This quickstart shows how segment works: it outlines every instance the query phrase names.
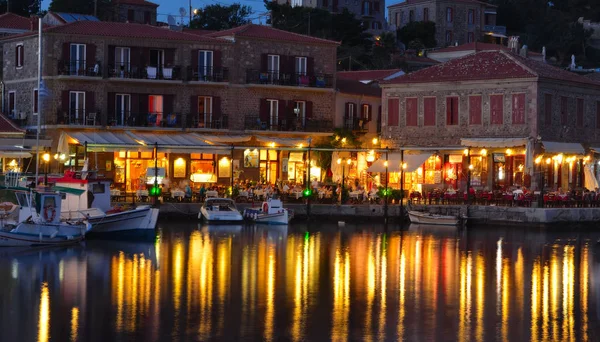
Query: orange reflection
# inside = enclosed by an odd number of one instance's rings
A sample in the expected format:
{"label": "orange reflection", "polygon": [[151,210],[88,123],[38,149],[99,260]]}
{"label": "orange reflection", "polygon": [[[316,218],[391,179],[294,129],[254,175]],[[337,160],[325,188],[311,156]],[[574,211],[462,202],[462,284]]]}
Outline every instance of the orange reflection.
{"label": "orange reflection", "polygon": [[485,286],[484,288],[485,280],[485,264],[483,255],[478,254],[476,257],[476,304],[477,308],[476,319],[476,326],[475,339],[478,341],[484,341],[483,326],[484,326],[483,321],[485,305]]}
{"label": "orange reflection", "polygon": [[349,255],[347,251],[342,254],[339,245],[335,252],[333,283],[333,302],[332,332],[331,341],[346,341],[348,337],[348,327],[350,300],[350,264]]}
{"label": "orange reflection", "polygon": [[40,300],[39,309],[38,332],[38,342],[45,342],[49,341],[50,319],[50,298],[48,286],[48,282],[43,282],[41,286]]}
{"label": "orange reflection", "polygon": [[381,262],[381,268],[380,293],[381,303],[380,307],[379,324],[378,340],[382,341],[386,339],[385,331],[385,327],[387,307],[387,269],[387,247],[385,239],[383,243]]}
{"label": "orange reflection", "polygon": [[580,298],[581,312],[581,341],[589,341],[588,332],[588,293],[589,289],[588,285],[589,279],[589,247],[587,244],[582,248],[581,255],[581,262],[579,266],[581,271],[580,280],[580,290],[581,294]]}
{"label": "orange reflection", "polygon": [[538,323],[539,319],[538,312],[540,304],[540,290],[539,285],[540,263],[539,258],[536,258],[533,263],[531,279],[531,342],[535,342],[539,341],[538,333],[539,331]]}
{"label": "orange reflection", "polygon": [[270,342],[273,338],[273,331],[275,308],[274,309],[275,289],[275,247],[269,244],[267,247],[267,256],[268,260],[267,265],[266,292],[266,305],[265,316],[264,339]]}
{"label": "orange reflection", "polygon": [[[401,247],[402,251],[400,256],[399,283],[399,312],[397,332],[398,336],[397,340],[402,341],[404,338],[405,328],[404,324],[405,312],[405,297],[406,267],[406,258],[404,253],[404,249]],[[401,246],[404,244],[401,242]]]}
{"label": "orange reflection", "polygon": [[460,261],[460,270],[459,315],[459,322],[458,341],[465,341],[470,340],[471,322],[471,266],[472,264],[470,251],[467,256],[461,252]]}
{"label": "orange reflection", "polygon": [[217,294],[219,302],[219,311],[217,329],[219,335],[222,331],[224,322],[225,310],[225,305],[229,290],[230,282],[231,249],[231,237],[228,236],[226,239],[220,241],[217,247],[218,255],[218,289]]}

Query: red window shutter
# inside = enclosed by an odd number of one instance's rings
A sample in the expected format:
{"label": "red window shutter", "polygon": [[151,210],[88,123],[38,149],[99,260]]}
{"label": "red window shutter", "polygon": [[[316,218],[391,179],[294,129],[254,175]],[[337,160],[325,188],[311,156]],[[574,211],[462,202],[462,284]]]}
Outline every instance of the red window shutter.
{"label": "red window shutter", "polygon": [[164,62],[165,66],[171,66],[174,64],[175,52],[176,52],[175,49],[167,49],[165,50],[164,51]]}
{"label": "red window shutter", "polygon": [[221,98],[219,97],[212,97],[212,118],[213,120],[218,119],[222,116],[221,102]]}
{"label": "red window shutter", "polygon": [[305,117],[308,118],[312,118],[313,116],[313,102],[311,101],[306,101],[305,104],[306,108],[305,109]]}
{"label": "red window shutter", "polygon": [[459,123],[459,118],[458,97],[447,97],[446,100],[446,111],[447,117],[446,124],[449,125],[458,125]]}
{"label": "red window shutter", "polygon": [[196,117],[198,113],[198,96],[191,96],[190,99],[190,114],[192,117]]}
{"label": "red window shutter", "polygon": [[482,98],[479,94],[478,96],[470,96],[469,99],[469,124],[472,125],[481,125],[482,123]]}
{"label": "red window shutter", "polygon": [[270,71],[266,69],[268,69],[268,54],[261,54],[261,72],[267,72]]}
{"label": "red window shutter", "polygon": [[307,57],[307,74],[310,76],[314,75],[315,71],[314,70],[314,58],[312,57]]}
{"label": "red window shutter", "polygon": [[600,101],[597,101],[596,106],[596,128],[599,129],[600,129]]}
{"label": "red window shutter", "polygon": [[424,98],[424,126],[435,126],[436,124],[436,98],[434,97],[430,97],[428,98]]}
{"label": "red window shutter", "polygon": [[164,95],[163,98],[163,112],[166,114],[172,114],[174,110],[174,102],[175,96],[173,95]]}
{"label": "red window shutter", "polygon": [[568,98],[563,96],[561,96],[561,125],[567,125],[568,121]]}
{"label": "red window shutter", "polygon": [[367,116],[365,118],[366,121],[368,122],[372,121],[373,115],[372,111],[372,107],[369,103],[367,106],[368,110]]}
{"label": "red window shutter", "polygon": [[[107,103],[108,109],[107,113],[109,117],[114,118],[116,112],[116,93],[114,92],[108,92],[107,95]],[[125,117],[126,119],[129,114],[130,113],[125,113]]]}
{"label": "red window shutter", "polygon": [[584,100],[580,98],[578,98],[577,101],[577,109],[576,107],[577,113],[577,126],[579,127],[583,127],[584,122]]}
{"label": "red window shutter", "polygon": [[68,90],[64,90],[61,95],[62,109],[63,112],[67,113],[69,109],[69,101],[70,91]]}
{"label": "red window shutter", "polygon": [[547,127],[551,126],[552,122],[552,95],[550,94],[545,94],[544,99],[544,113],[545,123],[546,127]]}
{"label": "red window shutter", "polygon": [[88,113],[95,112],[97,111],[95,103],[95,93],[93,92],[85,92],[85,111],[86,115]]}
{"label": "red window shutter", "polygon": [[417,126],[418,124],[418,99],[416,98],[406,98],[405,103],[406,125],[407,126]]}
{"label": "red window shutter", "polygon": [[96,61],[96,45],[92,44],[86,44],[86,64],[85,62],[86,67],[92,67],[95,65]]}
{"label": "red window shutter", "polygon": [[281,100],[278,100],[278,120],[277,125],[278,125],[287,117],[286,108],[286,102],[287,101],[279,99]]}
{"label": "red window shutter", "polygon": [[70,43],[66,42],[68,43],[63,43],[62,50],[62,58],[65,62],[70,60]]}
{"label": "red window shutter", "polygon": [[490,108],[491,124],[495,124],[502,125],[503,123],[503,95],[490,95]]}
{"label": "red window shutter", "polygon": [[213,53],[213,67],[217,69],[221,67],[222,65],[222,55],[221,51],[217,50],[214,50]]}
{"label": "red window shutter", "polygon": [[191,53],[192,65],[193,69],[198,70],[198,62],[199,50],[197,49],[192,49]]}
{"label": "red window shutter", "polygon": [[399,99],[397,98],[389,98],[388,101],[388,118],[387,122],[388,126],[398,126],[399,120]]}
{"label": "red window shutter", "polygon": [[269,101],[268,103],[267,99],[260,99],[260,103],[259,116],[260,120],[264,122],[268,122],[269,120]]}
{"label": "red window shutter", "polygon": [[525,124],[525,94],[513,94],[512,99],[512,124]]}

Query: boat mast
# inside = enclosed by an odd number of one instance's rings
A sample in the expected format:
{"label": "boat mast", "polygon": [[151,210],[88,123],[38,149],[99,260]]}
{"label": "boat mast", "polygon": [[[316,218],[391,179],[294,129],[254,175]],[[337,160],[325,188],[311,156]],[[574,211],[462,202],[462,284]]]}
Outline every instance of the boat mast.
{"label": "boat mast", "polygon": [[38,71],[37,90],[38,88],[37,97],[38,106],[37,121],[36,144],[36,164],[35,185],[38,185],[39,170],[40,158],[40,153],[39,142],[41,127],[41,122],[42,108],[40,100],[41,96],[42,74],[42,22],[41,18],[38,18]]}

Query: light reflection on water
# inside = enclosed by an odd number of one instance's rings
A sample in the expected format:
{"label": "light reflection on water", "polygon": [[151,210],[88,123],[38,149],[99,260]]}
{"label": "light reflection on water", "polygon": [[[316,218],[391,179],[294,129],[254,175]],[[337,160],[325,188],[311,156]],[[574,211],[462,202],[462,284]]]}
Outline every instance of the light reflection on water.
{"label": "light reflection on water", "polygon": [[0,303],[2,341],[79,341],[93,336],[102,340],[135,339],[147,341],[178,340],[331,340],[335,341],[432,340],[486,341],[597,340],[600,302],[600,246],[595,242],[599,237],[581,233],[528,233],[524,230],[493,230],[461,232],[413,227],[407,231],[387,230],[373,225],[320,226],[262,227],[202,227],[164,224],[160,237],[153,243],[87,241],[86,245],[64,249],[6,252],[0,255],[0,290],[3,294]]}

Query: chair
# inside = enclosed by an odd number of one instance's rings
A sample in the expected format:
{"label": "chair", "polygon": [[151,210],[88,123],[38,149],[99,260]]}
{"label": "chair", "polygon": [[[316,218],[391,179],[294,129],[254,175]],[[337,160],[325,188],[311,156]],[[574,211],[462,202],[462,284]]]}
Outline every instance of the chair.
{"label": "chair", "polygon": [[175,127],[177,123],[177,116],[174,114],[171,114],[167,115],[167,126],[170,127]]}
{"label": "chair", "polygon": [[148,66],[146,69],[148,79],[156,79],[157,77],[157,69],[156,67],[152,67]]}
{"label": "chair", "polygon": [[86,125],[90,125],[94,126],[95,125],[97,113],[95,112],[91,112],[90,114],[89,112],[86,118]]}
{"label": "chair", "polygon": [[163,78],[167,80],[168,80],[172,79],[173,69],[174,68],[164,68],[163,71]]}
{"label": "chair", "polygon": [[326,87],[324,86],[326,85],[325,78],[323,76],[317,76],[316,79],[316,86],[320,88]]}

